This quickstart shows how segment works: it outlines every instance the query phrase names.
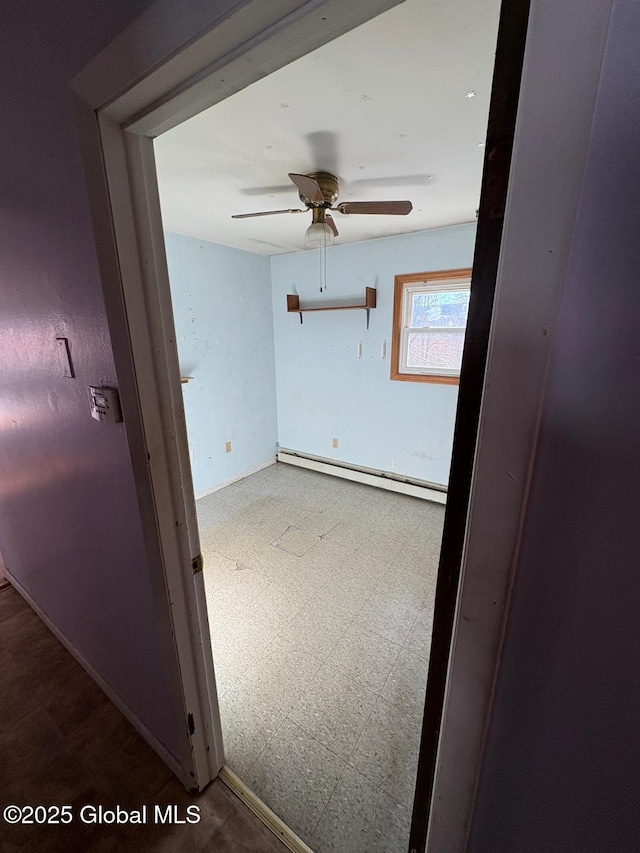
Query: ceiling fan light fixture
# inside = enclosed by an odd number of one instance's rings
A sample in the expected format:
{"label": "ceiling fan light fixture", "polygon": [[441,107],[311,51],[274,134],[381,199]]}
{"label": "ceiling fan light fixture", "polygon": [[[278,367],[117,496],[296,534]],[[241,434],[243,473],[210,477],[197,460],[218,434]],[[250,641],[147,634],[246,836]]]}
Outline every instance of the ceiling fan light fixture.
{"label": "ceiling fan light fixture", "polygon": [[333,245],[334,241],[334,234],[329,225],[325,222],[313,222],[307,229],[305,233],[305,247],[309,249],[321,248],[327,246]]}

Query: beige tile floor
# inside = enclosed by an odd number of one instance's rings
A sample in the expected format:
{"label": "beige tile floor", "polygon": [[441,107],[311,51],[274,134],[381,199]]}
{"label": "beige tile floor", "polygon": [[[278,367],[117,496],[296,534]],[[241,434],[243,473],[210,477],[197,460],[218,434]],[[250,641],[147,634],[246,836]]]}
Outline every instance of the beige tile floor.
{"label": "beige tile floor", "polygon": [[197,502],[209,614],[228,765],[317,853],[406,853],[429,653],[433,601],[444,507],[279,463]]}

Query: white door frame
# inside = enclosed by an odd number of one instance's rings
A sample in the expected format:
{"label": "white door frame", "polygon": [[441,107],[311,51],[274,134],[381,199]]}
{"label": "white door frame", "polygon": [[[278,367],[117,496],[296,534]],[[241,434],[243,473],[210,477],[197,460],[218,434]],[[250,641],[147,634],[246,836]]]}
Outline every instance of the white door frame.
{"label": "white door frame", "polygon": [[[202,575],[198,570],[199,544],[152,142],[153,137],[400,2],[396,0],[211,0],[182,4],[174,0],[158,0],[71,82],[120,393],[150,566],[157,588],[166,592],[180,677],[181,719],[190,739],[192,766],[185,767],[183,780],[189,788],[201,789],[216,776],[224,760]],[[525,504],[546,377],[586,151],[610,5],[599,0],[533,0],[495,305],[455,631],[453,639],[430,824],[429,851],[463,851],[481,758],[522,515]],[[554,84],[568,74],[572,87]]]}

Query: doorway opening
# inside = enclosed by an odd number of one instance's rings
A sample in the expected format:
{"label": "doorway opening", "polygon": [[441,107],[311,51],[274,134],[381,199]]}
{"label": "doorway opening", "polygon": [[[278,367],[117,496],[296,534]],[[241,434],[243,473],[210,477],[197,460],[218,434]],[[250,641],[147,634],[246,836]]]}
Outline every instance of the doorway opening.
{"label": "doorway opening", "polygon": [[[313,850],[405,851],[408,847],[424,706],[437,573],[466,321],[499,11],[496,0],[482,4],[460,28],[462,6],[437,9],[419,0],[407,0],[160,135],[154,146],[201,554],[227,766]],[[310,228],[328,208],[303,209],[327,173],[335,176],[331,245],[307,246]],[[409,79],[430,81],[421,108],[397,94]]]}

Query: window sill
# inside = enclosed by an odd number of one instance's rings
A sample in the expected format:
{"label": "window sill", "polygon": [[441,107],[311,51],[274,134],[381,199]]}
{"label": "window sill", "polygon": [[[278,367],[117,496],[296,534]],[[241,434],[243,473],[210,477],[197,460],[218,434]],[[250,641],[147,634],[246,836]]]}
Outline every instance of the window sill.
{"label": "window sill", "polygon": [[433,384],[455,385],[459,385],[459,376],[448,376],[433,374],[416,374],[402,373],[392,370],[390,377],[391,381],[400,381],[417,382]]}

